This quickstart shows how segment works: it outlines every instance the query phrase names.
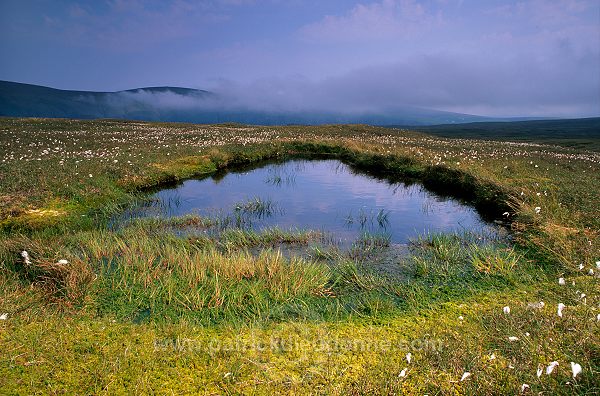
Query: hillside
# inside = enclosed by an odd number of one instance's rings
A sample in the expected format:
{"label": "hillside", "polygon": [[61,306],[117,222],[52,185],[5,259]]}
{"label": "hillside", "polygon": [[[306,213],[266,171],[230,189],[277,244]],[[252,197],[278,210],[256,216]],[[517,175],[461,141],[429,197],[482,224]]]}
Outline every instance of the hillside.
{"label": "hillside", "polygon": [[426,126],[421,126],[413,129],[437,136],[452,138],[481,139],[492,140],[506,140],[530,142],[548,144],[554,144],[569,147],[600,151],[599,141],[600,137],[600,117],[590,118],[551,120],[537,120],[506,122],[481,122],[458,124],[449,124]]}
{"label": "hillside", "polygon": [[260,98],[251,103],[243,103],[235,98],[224,98],[208,91],[176,87],[154,87],[138,88],[114,92],[101,92],[62,90],[42,86],[4,81],[0,81],[0,116],[11,117],[37,117],[91,119],[106,118],[203,123],[213,123],[234,122],[261,125],[356,123],[379,125],[401,124],[410,125],[426,125],[446,123],[459,123],[491,120],[484,117],[405,106],[373,112],[344,112],[325,110],[312,111],[282,108],[267,110],[261,108]]}

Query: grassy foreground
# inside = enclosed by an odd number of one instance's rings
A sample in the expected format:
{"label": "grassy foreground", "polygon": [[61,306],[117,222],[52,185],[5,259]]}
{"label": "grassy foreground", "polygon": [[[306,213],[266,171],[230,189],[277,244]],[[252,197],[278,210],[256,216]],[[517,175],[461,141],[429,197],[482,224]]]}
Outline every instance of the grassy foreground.
{"label": "grassy foreground", "polygon": [[[596,394],[600,392],[600,299],[598,283],[600,252],[600,153],[542,144],[438,138],[410,131],[356,126],[280,127],[212,126],[113,121],[0,119],[0,391],[7,394],[66,393],[101,394],[159,393],[224,394],[235,393],[368,394]],[[390,279],[372,270],[373,246],[366,244],[361,252],[316,251],[308,257],[285,258],[277,248],[283,244],[308,245],[317,233],[270,230],[259,234],[232,229],[215,239],[192,233],[179,236],[173,229],[211,227],[212,218],[187,217],[164,221],[141,219],[117,230],[110,227],[110,217],[143,197],[143,191],[161,184],[208,174],[225,167],[298,156],[336,158],[389,179],[421,182],[428,188],[467,200],[484,213],[510,219],[514,242],[484,240],[472,234],[423,236],[414,240],[410,255],[393,263],[404,276]],[[574,377],[571,362],[581,365],[581,373]]]}

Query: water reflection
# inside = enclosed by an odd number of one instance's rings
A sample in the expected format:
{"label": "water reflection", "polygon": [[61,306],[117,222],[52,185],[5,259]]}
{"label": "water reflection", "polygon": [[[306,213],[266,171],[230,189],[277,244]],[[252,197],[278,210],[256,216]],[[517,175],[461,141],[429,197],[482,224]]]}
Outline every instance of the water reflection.
{"label": "water reflection", "polygon": [[135,210],[134,216],[178,216],[195,213],[206,216],[229,218],[227,224],[259,230],[276,226],[283,229],[308,229],[321,230],[331,234],[339,241],[355,241],[367,233],[385,236],[392,243],[406,243],[410,238],[427,233],[461,231],[489,232],[492,226],[484,222],[474,209],[455,200],[437,196],[417,184],[391,183],[363,173],[358,173],[342,162],[335,160],[322,160],[316,161],[295,160],[236,172],[223,172],[201,180],[188,180],[176,187],[163,189],[153,195],[153,205]]}

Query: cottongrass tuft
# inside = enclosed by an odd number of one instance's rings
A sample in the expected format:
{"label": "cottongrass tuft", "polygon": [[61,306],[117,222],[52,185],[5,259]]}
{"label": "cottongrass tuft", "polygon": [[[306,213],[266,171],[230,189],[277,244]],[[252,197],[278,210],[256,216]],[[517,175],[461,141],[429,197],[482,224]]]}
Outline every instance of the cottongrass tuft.
{"label": "cottongrass tuft", "polygon": [[572,375],[575,380],[576,376],[582,372],[582,368],[580,364],[572,362],[571,363]]}
{"label": "cottongrass tuft", "polygon": [[23,260],[26,265],[30,265],[31,263],[29,255],[27,251],[23,250],[21,253],[21,258],[22,256]]}
{"label": "cottongrass tuft", "polygon": [[560,364],[556,361],[552,361],[547,367],[546,370],[546,374],[549,375],[554,371],[555,367],[556,367]]}

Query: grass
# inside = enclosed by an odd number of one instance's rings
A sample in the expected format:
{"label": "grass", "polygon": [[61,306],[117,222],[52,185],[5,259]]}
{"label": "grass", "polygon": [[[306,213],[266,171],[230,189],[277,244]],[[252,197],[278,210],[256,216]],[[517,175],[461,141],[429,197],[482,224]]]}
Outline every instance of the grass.
{"label": "grass", "polygon": [[[600,351],[598,340],[600,295],[595,261],[599,260],[600,156],[594,152],[550,145],[439,138],[409,131],[361,126],[285,127],[210,126],[112,121],[0,119],[0,312],[8,315],[0,324],[0,389],[7,394],[66,393],[172,393],[475,394],[520,394],[524,383],[532,394],[598,394]],[[268,229],[260,232],[232,227],[232,220],[194,216],[165,219],[143,217],[114,228],[110,218],[143,199],[143,191],[233,166],[298,157],[338,158],[356,168],[371,171],[392,181],[419,182],[433,190],[463,199],[492,217],[505,219],[513,229],[511,242],[470,233],[424,235],[412,241],[408,254],[385,261],[386,269],[403,274],[399,277],[382,277],[374,257],[390,243],[385,234],[365,234],[349,252],[321,243],[326,236],[314,231]],[[269,201],[240,202],[240,214],[255,216],[278,210]],[[386,225],[385,211],[353,215],[352,221]],[[309,256],[284,256],[278,248],[283,245],[307,247]],[[551,375],[535,375],[553,361],[560,363]],[[583,372],[573,380],[569,362],[581,363]],[[274,174],[272,183],[287,183],[287,177]],[[557,304],[566,304],[562,318],[557,315]],[[460,382],[465,371],[472,375]]]}

